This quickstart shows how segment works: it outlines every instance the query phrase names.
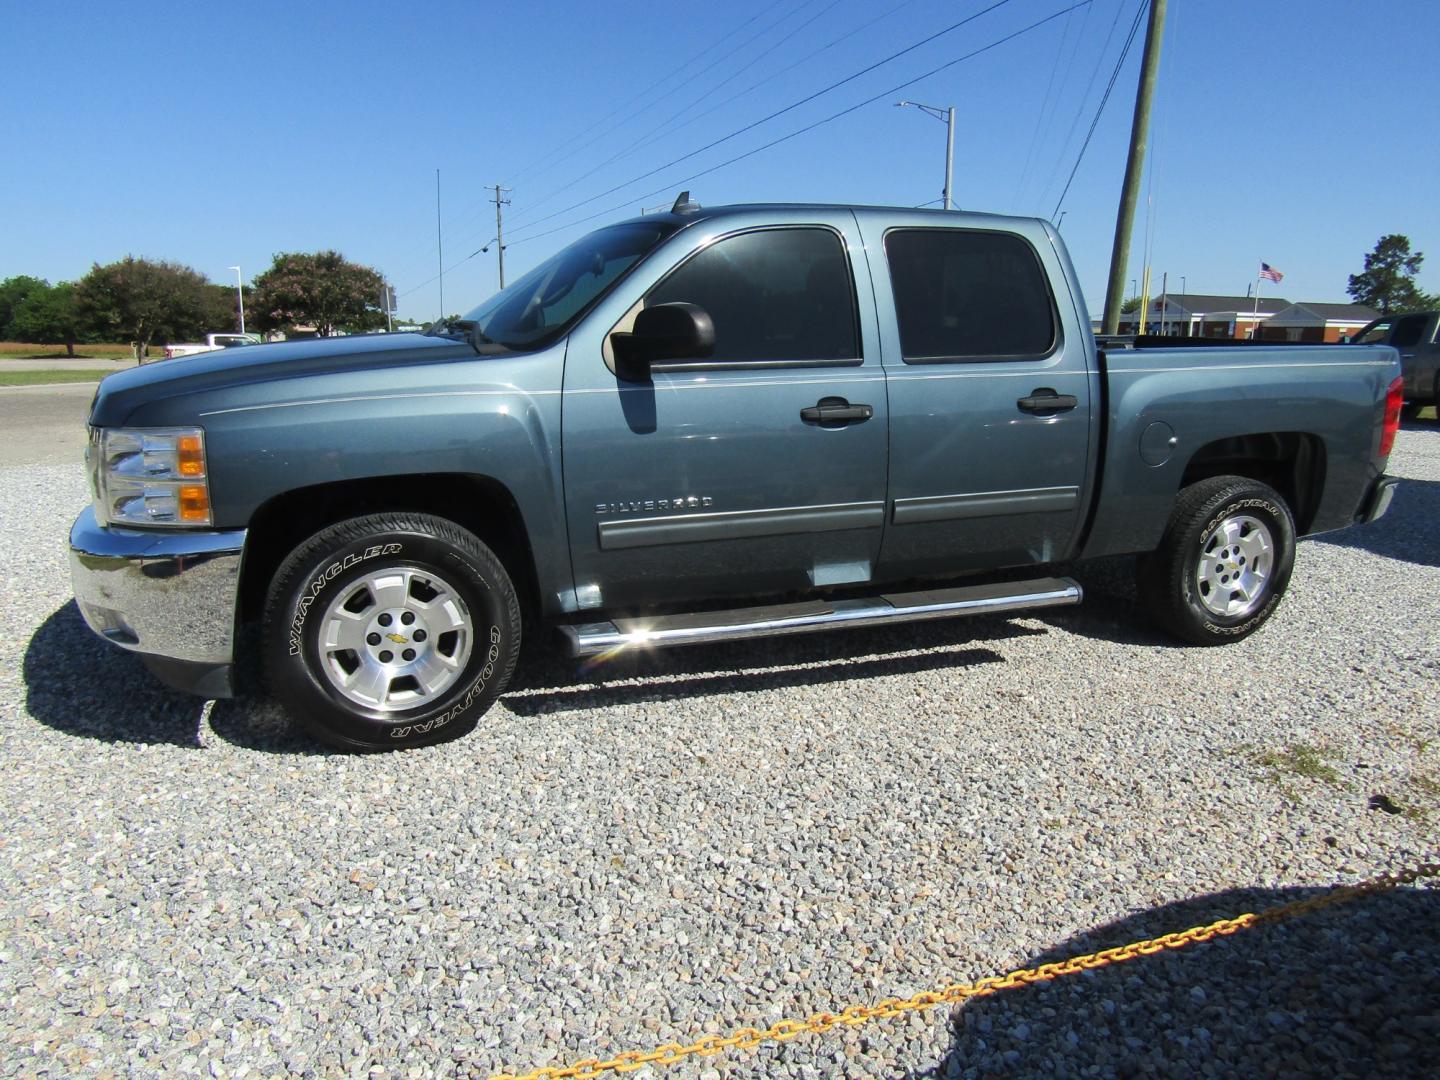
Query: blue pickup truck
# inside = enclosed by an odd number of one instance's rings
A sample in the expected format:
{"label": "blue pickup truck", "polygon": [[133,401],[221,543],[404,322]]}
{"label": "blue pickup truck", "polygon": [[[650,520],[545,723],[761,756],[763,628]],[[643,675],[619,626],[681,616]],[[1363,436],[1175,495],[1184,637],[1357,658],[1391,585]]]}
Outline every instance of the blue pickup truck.
{"label": "blue pickup truck", "polygon": [[92,404],[88,461],[94,497],[70,535],[73,586],[84,618],[103,638],[138,652],[168,684],[211,696],[231,695],[239,626],[256,623],[268,686],[299,725],[330,744],[357,749],[418,746],[468,732],[507,686],[525,634],[557,626],[576,656],[600,658],[665,646],[977,613],[1015,612],[1079,602],[1078,584],[1045,569],[1080,559],[1137,552],[1143,609],[1182,641],[1205,646],[1242,640],[1270,618],[1290,579],[1297,537],[1373,520],[1386,510],[1396,482],[1384,474],[1403,404],[1397,353],[1390,347],[1098,348],[1071,264],[1055,228],[1041,220],[941,211],[818,205],[697,206],[682,197],[673,210],[604,227],[573,243],[467,315],[428,331],[273,344],[209,353],[109,376]]}

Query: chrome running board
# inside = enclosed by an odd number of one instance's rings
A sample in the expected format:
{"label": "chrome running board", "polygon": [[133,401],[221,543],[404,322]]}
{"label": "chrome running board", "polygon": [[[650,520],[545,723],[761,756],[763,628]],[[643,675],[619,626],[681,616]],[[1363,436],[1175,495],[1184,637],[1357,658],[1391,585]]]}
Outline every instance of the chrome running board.
{"label": "chrome running board", "polygon": [[1079,604],[1083,594],[1080,584],[1069,578],[1045,578],[1025,581],[883,595],[867,598],[801,603],[565,625],[561,628],[575,657],[616,654],[642,648],[658,648],[825,630],[978,614],[997,614]]}

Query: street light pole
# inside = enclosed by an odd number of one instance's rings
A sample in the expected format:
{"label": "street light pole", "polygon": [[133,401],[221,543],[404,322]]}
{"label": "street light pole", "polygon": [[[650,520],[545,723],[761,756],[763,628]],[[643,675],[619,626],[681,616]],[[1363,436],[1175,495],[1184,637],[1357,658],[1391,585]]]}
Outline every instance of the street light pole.
{"label": "street light pole", "polygon": [[239,310],[240,333],[245,335],[245,323],[243,289],[243,278],[240,266],[234,266],[227,268],[237,272],[237,295]]}
{"label": "street light pole", "polygon": [[942,194],[944,210],[954,209],[953,190],[953,165],[955,122],[955,106],[943,108],[905,100],[894,103],[899,107],[912,106],[920,109],[924,112],[947,124],[947,143],[944,186]]}
{"label": "street light pole", "polygon": [[947,145],[944,192],[944,209],[948,210],[953,209],[953,165],[955,122],[955,109],[952,105],[947,111]]}

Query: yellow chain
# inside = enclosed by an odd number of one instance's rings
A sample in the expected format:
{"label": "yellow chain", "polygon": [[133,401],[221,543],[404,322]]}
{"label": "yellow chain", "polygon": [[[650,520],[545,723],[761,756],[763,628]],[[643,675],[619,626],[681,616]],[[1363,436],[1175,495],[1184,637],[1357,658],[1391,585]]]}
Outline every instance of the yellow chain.
{"label": "yellow chain", "polygon": [[692,1056],[706,1057],[732,1049],[750,1049],[767,1042],[785,1042],[804,1034],[826,1032],[837,1026],[853,1026],[976,998],[1101,967],[1229,935],[1260,924],[1279,921],[1413,883],[1421,879],[1440,876],[1440,863],[1424,863],[1349,886],[1342,886],[1316,896],[1272,907],[1258,914],[1247,913],[1202,926],[1027,969],[966,983],[957,983],[902,999],[891,997],[869,1005],[853,1004],[838,1013],[820,1012],[804,1020],[783,1019],[765,1029],[741,1028],[726,1036],[708,1035],[688,1045],[668,1043],[649,1051],[627,1051],[607,1060],[586,1059],[561,1068],[544,1067],[522,1074],[502,1072],[491,1080],[587,1080],[610,1073],[630,1073],[648,1065],[669,1066]]}

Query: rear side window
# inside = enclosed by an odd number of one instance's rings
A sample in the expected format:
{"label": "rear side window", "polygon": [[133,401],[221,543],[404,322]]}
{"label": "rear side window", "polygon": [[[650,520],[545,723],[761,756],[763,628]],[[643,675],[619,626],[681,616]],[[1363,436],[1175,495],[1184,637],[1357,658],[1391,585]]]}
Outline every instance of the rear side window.
{"label": "rear side window", "polygon": [[1396,323],[1395,330],[1390,343],[1393,347],[1400,348],[1413,347],[1419,343],[1424,333],[1429,317],[1425,315],[1415,315],[1399,318]]}
{"label": "rear side window", "polygon": [[712,317],[717,345],[711,361],[721,364],[808,364],[860,362],[855,294],[847,256],[838,235],[829,229],[801,227],[746,232],[717,240],[678,267],[646,296],[645,306],[682,301],[699,305]]}
{"label": "rear side window", "polygon": [[1007,233],[942,229],[893,230],[886,235],[885,243],[905,363],[926,363],[1040,358],[1049,354],[1057,341],[1054,306],[1044,272],[1033,248],[1019,236]]}
{"label": "rear side window", "polygon": [[1391,321],[1381,321],[1373,324],[1364,330],[1354,339],[1357,344],[1374,344],[1383,343],[1391,329],[1392,325]]}

